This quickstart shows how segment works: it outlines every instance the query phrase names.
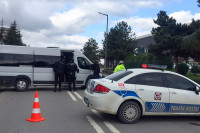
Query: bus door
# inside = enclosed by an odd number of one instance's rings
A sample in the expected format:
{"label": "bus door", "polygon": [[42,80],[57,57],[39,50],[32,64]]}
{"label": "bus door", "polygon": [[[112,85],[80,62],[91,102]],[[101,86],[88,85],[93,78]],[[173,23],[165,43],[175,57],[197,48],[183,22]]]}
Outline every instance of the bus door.
{"label": "bus door", "polygon": [[77,82],[80,84],[84,85],[85,82],[88,77],[88,76],[92,74],[91,68],[91,64],[89,60],[83,56],[82,57],[80,56],[78,57],[76,57],[77,64],[79,71],[79,73],[77,73]]}

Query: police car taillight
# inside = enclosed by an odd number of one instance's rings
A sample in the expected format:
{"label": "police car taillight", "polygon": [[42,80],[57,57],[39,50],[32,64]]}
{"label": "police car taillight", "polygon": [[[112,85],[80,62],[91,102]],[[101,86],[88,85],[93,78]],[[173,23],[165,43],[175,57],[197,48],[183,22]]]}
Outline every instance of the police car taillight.
{"label": "police car taillight", "polygon": [[109,89],[108,88],[101,85],[97,85],[94,90],[94,92],[99,93],[107,93],[111,90]]}
{"label": "police car taillight", "polygon": [[167,68],[167,65],[160,65],[146,64],[142,64],[143,69],[144,68],[148,68],[155,69],[163,70]]}
{"label": "police car taillight", "polygon": [[148,68],[148,65],[144,64],[142,64],[143,69],[144,68]]}

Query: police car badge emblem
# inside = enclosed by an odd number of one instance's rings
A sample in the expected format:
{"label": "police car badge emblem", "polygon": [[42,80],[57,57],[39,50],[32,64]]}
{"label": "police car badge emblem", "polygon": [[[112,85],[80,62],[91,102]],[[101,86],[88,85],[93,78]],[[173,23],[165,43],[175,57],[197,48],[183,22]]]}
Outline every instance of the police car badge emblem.
{"label": "police car badge emblem", "polygon": [[162,95],[163,94],[159,92],[155,92],[154,99],[155,100],[161,100]]}

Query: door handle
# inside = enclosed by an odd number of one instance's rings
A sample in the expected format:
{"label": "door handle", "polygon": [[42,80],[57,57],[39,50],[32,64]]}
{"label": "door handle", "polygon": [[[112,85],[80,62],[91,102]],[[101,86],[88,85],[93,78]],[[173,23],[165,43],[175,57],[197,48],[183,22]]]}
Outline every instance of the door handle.
{"label": "door handle", "polygon": [[139,89],[139,91],[144,91],[144,89]]}
{"label": "door handle", "polygon": [[172,94],[178,94],[176,92],[172,92]]}

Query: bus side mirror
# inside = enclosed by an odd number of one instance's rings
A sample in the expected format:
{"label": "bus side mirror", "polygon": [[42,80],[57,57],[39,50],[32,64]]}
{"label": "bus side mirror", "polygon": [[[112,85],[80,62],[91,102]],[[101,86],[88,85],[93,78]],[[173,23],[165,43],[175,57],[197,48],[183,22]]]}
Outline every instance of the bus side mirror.
{"label": "bus side mirror", "polygon": [[197,86],[196,85],[195,91],[198,96],[199,94],[200,88]]}

